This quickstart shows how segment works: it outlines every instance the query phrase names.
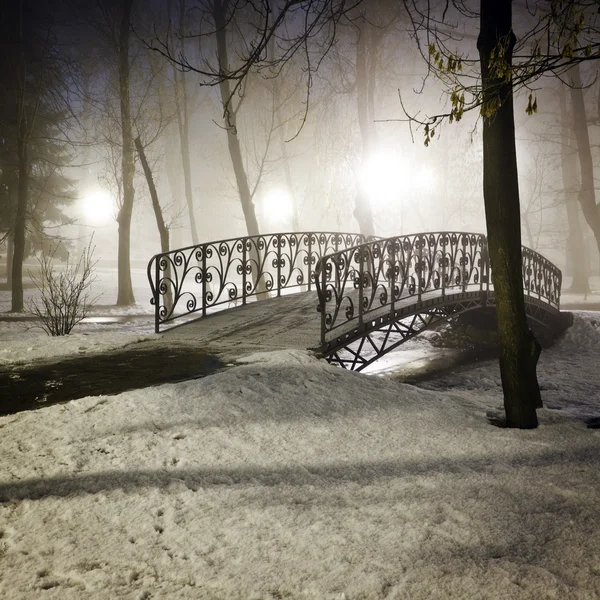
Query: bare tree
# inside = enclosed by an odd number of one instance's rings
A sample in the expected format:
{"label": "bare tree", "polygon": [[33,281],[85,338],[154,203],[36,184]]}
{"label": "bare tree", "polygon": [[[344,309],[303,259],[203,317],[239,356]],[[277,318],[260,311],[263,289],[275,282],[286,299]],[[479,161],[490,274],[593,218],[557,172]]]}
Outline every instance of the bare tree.
{"label": "bare tree", "polygon": [[570,93],[572,106],[573,128],[577,144],[577,155],[579,160],[581,180],[581,185],[578,197],[583,213],[587,223],[594,234],[599,252],[600,252],[600,206],[596,201],[594,177],[594,169],[584,100],[579,63],[569,70],[568,75],[571,85]]}
{"label": "bare tree", "polygon": [[40,319],[42,328],[51,336],[61,336],[68,335],[77,324],[87,317],[97,299],[90,296],[90,288],[95,279],[94,270],[97,261],[93,260],[94,248],[91,239],[76,263],[72,263],[69,257],[64,265],[57,269],[54,260],[59,247],[57,244],[49,253],[43,253],[39,261],[40,267],[40,276],[30,275],[40,295],[39,299],[32,300],[29,304],[30,311]]}
{"label": "bare tree", "polygon": [[590,290],[588,276],[587,259],[579,213],[580,184],[577,172],[577,144],[573,137],[573,121],[570,117],[567,107],[567,97],[565,86],[561,86],[559,90],[559,96],[561,119],[561,172],[564,189],[564,198],[569,232],[567,243],[568,253],[573,271],[573,277],[570,292],[587,294]]}
{"label": "bare tree", "polygon": [[122,158],[121,163],[123,199],[117,218],[119,229],[118,258],[118,279],[117,306],[133,305],[135,301],[131,277],[130,254],[131,232],[131,223],[135,193],[134,188],[134,179],[135,173],[133,136],[130,99],[130,67],[129,44],[131,33],[130,23],[134,0],[123,0],[118,39],[118,63],[122,145]]}
{"label": "bare tree", "polygon": [[[8,234],[11,240],[12,263],[10,269],[12,312],[23,312],[23,264],[26,254],[27,231],[34,229],[39,212],[32,191],[37,191],[38,204],[44,190],[44,179],[54,174],[53,183],[65,163],[64,147],[70,143],[68,121],[71,116],[69,84],[76,80],[76,69],[66,61],[57,32],[59,19],[52,11],[58,8],[54,2],[42,7],[19,0],[4,7],[0,27],[5,44],[4,53],[5,64],[0,79],[0,133],[3,149],[14,155],[14,164],[5,168],[11,179],[8,188]],[[37,233],[41,232],[41,221],[37,221]]]}

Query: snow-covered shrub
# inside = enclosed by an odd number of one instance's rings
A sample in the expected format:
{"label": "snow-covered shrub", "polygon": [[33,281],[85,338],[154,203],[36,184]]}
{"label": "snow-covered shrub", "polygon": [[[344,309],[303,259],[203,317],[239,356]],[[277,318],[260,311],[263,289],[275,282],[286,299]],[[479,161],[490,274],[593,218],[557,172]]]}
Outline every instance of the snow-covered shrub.
{"label": "snow-covered shrub", "polygon": [[93,261],[94,248],[91,241],[83,251],[77,263],[73,263],[68,256],[64,266],[57,268],[52,268],[58,246],[48,253],[43,253],[39,259],[40,267],[40,273],[39,278],[29,273],[41,296],[29,302],[29,310],[40,318],[42,327],[47,334],[53,336],[59,336],[68,335],[76,325],[88,315],[97,298],[90,299],[90,287],[96,278],[93,271],[97,261]]}

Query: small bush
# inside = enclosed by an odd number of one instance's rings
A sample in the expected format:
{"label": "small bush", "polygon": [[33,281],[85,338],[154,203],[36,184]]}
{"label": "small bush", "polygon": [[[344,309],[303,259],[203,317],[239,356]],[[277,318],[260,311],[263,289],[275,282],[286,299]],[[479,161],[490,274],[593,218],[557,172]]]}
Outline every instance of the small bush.
{"label": "small bush", "polygon": [[97,261],[93,260],[94,248],[91,241],[83,251],[76,264],[71,263],[68,256],[63,268],[54,270],[52,264],[56,254],[58,246],[49,253],[44,254],[39,258],[40,268],[39,278],[29,273],[36,287],[41,294],[41,298],[30,301],[29,306],[30,311],[41,319],[41,326],[49,336],[59,336],[68,335],[76,325],[88,315],[98,297],[90,299],[90,287],[96,278],[93,271]]}

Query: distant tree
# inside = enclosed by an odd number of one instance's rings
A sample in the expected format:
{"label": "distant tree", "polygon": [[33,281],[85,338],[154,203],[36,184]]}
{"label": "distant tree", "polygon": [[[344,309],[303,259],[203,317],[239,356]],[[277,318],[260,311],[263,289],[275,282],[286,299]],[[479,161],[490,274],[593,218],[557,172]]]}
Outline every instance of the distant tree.
{"label": "distant tree", "polygon": [[561,149],[561,172],[564,191],[564,197],[568,227],[567,254],[573,274],[573,279],[570,288],[570,292],[586,294],[590,292],[587,262],[587,256],[579,214],[579,204],[578,199],[580,191],[580,184],[577,169],[577,144],[573,137],[573,120],[568,110],[567,91],[562,84],[559,90],[561,133],[560,145]]}
{"label": "distant tree", "polygon": [[[87,13],[80,15],[80,19],[96,42],[85,49],[87,62],[91,63],[97,54],[103,55],[104,61],[92,74],[94,81],[90,94],[98,153],[103,157],[106,169],[102,175],[103,182],[111,191],[117,202],[118,244],[118,276],[117,305],[135,304],[131,275],[131,225],[136,193],[136,152],[134,139],[139,136],[144,149],[162,134],[175,115],[176,98],[172,83],[165,74],[167,65],[157,59],[139,41],[139,35],[153,27],[155,20],[161,23],[168,19],[168,6],[164,3],[139,4],[134,0],[89,0]],[[171,105],[168,110],[163,109],[167,98]]]}
{"label": "distant tree", "polygon": [[0,31],[4,41],[3,65],[0,71],[0,129],[2,144],[0,160],[4,185],[2,191],[6,202],[2,218],[13,248],[11,271],[12,298],[11,311],[23,312],[23,262],[27,252],[28,229],[30,248],[37,238],[41,244],[42,222],[49,220],[63,220],[64,216],[58,208],[61,203],[66,204],[74,198],[68,183],[61,175],[61,170],[69,160],[67,149],[70,140],[66,132],[71,114],[69,83],[74,82],[75,70],[66,58],[60,36],[60,3],[52,2],[42,5],[34,1],[21,0],[0,3]]}
{"label": "distant tree", "polygon": [[596,202],[594,167],[588,127],[581,75],[579,64],[575,64],[566,75],[567,81],[570,85],[570,94],[572,110],[572,119],[573,129],[577,145],[577,156],[579,161],[581,181],[578,196],[585,220],[594,234],[598,250],[600,254],[600,204]]}

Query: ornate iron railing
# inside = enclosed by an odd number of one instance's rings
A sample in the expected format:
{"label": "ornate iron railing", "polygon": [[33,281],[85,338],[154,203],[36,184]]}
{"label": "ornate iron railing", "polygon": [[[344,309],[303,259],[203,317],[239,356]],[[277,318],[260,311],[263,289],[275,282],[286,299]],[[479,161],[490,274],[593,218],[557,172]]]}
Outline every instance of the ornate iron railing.
{"label": "ornate iron railing", "polygon": [[558,311],[560,308],[560,296],[562,284],[562,271],[542,255],[524,246],[522,248],[522,276],[525,295],[531,298],[537,298],[539,301],[547,304]]}
{"label": "ornate iron railing", "polygon": [[250,298],[271,293],[280,296],[283,290],[305,286],[307,290],[313,289],[315,269],[318,261],[326,254],[366,242],[366,238],[360,234],[332,232],[306,232],[302,233],[283,233],[244,237],[206,243],[158,254],[152,257],[147,270],[152,293],[152,303],[155,308],[155,331],[160,332],[160,326],[181,317],[197,313],[204,317],[209,310],[230,303],[245,303]]}
{"label": "ornate iron railing", "polygon": [[[322,256],[317,265],[316,285],[319,297],[319,310],[321,314],[321,344],[325,345],[341,329],[345,331],[354,327],[360,328],[366,320],[378,318],[387,311],[394,312],[400,303],[422,304],[434,297],[443,299],[448,294],[476,292],[486,295],[492,287],[486,237],[481,234],[461,232],[436,232],[399,236],[371,241]],[[561,271],[538,253],[523,247],[523,281],[525,294],[559,311]]]}

